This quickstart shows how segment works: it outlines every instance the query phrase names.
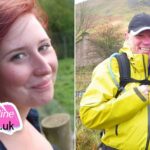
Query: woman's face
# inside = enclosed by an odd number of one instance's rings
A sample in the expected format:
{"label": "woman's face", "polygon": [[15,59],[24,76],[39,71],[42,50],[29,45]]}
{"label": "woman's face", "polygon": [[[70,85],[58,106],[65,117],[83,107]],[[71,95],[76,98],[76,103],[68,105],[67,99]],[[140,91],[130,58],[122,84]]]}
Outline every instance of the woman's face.
{"label": "woman's face", "polygon": [[19,106],[27,106],[29,107],[38,106],[46,103],[53,98],[54,90],[54,84],[56,76],[58,64],[56,55],[54,50],[51,44],[51,42],[48,36],[43,28],[36,18],[31,14],[27,14],[17,19],[11,27],[9,31],[4,38],[0,46],[0,101],[10,101]]}

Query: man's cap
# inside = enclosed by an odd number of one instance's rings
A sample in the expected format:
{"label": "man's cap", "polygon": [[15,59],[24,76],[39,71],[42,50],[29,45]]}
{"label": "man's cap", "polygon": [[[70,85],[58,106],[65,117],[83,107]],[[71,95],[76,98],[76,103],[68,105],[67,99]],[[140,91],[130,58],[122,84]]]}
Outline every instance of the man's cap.
{"label": "man's cap", "polygon": [[136,35],[137,35],[141,32],[146,30],[150,30],[150,15],[145,13],[142,13],[135,15],[131,20],[128,27],[128,33],[130,33],[135,36]]}

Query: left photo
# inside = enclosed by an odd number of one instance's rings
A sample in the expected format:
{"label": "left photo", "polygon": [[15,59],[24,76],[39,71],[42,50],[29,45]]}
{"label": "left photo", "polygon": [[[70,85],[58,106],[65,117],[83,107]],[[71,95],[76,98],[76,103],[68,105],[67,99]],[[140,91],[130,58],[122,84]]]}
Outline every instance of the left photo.
{"label": "left photo", "polygon": [[0,83],[1,81],[0,90],[0,150],[33,150],[31,149],[40,150],[42,149],[47,150],[74,150],[74,69],[74,0],[61,0],[63,1],[53,0],[49,1],[45,0],[9,0],[9,2],[2,0],[0,3],[0,68]]}

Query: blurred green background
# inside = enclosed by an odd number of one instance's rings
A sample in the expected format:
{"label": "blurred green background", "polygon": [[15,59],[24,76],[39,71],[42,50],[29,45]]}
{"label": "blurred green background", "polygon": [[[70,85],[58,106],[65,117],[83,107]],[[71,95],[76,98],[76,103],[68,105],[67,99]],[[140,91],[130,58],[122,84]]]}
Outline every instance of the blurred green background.
{"label": "blurred green background", "polygon": [[55,91],[54,100],[42,107],[38,108],[39,113],[40,115],[40,119],[42,119],[46,116],[56,113],[63,112],[70,114],[71,118],[72,129],[73,131],[74,119],[74,58],[74,6],[74,1],[72,0],[39,0],[39,2],[42,7],[46,12],[48,16],[48,21],[49,25],[48,29],[48,33],[52,41],[52,44],[56,51],[58,57],[59,63],[58,73],[56,82],[55,87]]}

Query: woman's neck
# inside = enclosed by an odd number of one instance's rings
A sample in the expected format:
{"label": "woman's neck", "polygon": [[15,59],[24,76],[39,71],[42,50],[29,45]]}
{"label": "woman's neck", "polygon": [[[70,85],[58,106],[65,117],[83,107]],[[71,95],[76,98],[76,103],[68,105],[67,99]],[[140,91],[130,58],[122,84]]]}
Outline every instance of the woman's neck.
{"label": "woman's neck", "polygon": [[22,122],[24,125],[24,120],[25,122],[27,116],[30,109],[31,108],[26,108],[16,107],[18,108],[18,112],[19,112]]}

